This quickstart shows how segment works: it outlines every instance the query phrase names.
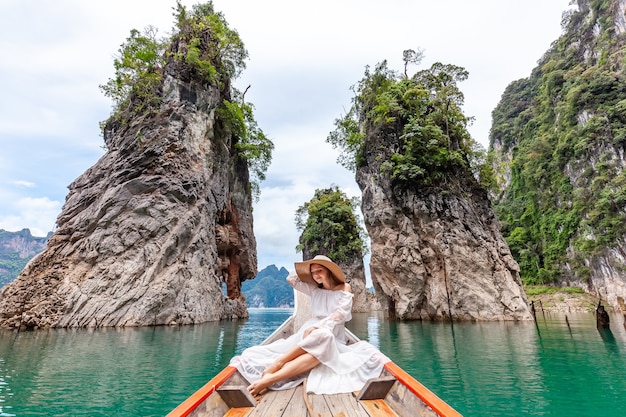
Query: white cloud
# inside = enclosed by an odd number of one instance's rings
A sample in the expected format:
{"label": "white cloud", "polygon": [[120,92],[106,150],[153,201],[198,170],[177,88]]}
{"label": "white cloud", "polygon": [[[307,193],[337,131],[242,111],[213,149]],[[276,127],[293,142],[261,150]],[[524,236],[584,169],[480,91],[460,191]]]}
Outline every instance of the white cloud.
{"label": "white cloud", "polygon": [[29,181],[21,180],[13,180],[15,181],[10,181],[11,184],[16,185],[22,187],[30,188],[35,187],[35,183]]}
{"label": "white cloud", "polygon": [[51,200],[46,197],[38,198],[25,197],[18,200],[12,204],[8,204],[10,209],[9,213],[0,217],[0,228],[9,231],[16,231],[28,228],[33,236],[46,236],[48,232],[53,231],[57,215],[59,214],[61,206],[61,202]]}

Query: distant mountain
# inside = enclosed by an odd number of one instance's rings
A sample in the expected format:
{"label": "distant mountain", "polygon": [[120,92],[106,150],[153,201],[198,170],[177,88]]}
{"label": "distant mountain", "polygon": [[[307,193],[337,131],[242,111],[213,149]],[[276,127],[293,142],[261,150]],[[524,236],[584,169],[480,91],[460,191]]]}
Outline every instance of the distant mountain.
{"label": "distant mountain", "polygon": [[285,280],[289,273],[284,267],[278,268],[274,265],[270,265],[259,272],[253,280],[247,280],[242,283],[242,291],[246,298],[248,307],[294,307],[293,289]]}
{"label": "distant mountain", "polygon": [[51,232],[45,237],[36,237],[32,236],[31,231],[27,228],[17,232],[11,232],[0,229],[0,287],[14,280],[19,274],[30,260],[44,249],[47,241],[52,234]]}

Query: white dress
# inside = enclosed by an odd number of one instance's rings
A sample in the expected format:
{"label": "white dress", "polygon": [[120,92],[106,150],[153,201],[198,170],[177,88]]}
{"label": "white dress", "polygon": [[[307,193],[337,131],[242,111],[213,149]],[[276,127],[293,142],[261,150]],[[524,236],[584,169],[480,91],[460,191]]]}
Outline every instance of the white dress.
{"label": "white dress", "polygon": [[[294,334],[286,339],[281,339],[267,345],[254,346],[244,350],[241,355],[233,358],[229,364],[236,367],[247,380],[252,383],[260,379],[263,371],[279,357],[296,344],[319,360],[320,364],[309,372],[278,383],[268,387],[273,390],[294,388],[307,378],[306,387],[308,393],[325,394],[345,393],[360,390],[368,379],[379,377],[384,365],[389,359],[368,342],[362,341],[346,346],[345,328],[344,323],[350,320],[353,294],[349,292],[320,289],[310,284],[300,281],[296,274],[292,272],[286,280],[297,290],[309,295],[312,317]],[[304,331],[313,326],[318,327],[303,339]]]}

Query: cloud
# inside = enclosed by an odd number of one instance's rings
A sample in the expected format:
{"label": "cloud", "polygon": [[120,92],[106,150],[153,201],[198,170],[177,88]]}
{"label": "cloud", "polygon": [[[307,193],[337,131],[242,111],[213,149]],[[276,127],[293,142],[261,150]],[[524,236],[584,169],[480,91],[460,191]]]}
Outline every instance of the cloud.
{"label": "cloud", "polygon": [[21,180],[12,180],[14,181],[9,181],[9,183],[17,186],[22,187],[30,188],[35,187],[35,183],[29,181]]}
{"label": "cloud", "polygon": [[38,198],[34,198],[26,197],[7,204],[10,214],[0,217],[0,228],[9,231],[17,231],[26,228],[30,228],[32,236],[45,236],[54,229],[56,218],[60,211],[61,207],[61,202],[51,200],[46,197]]}

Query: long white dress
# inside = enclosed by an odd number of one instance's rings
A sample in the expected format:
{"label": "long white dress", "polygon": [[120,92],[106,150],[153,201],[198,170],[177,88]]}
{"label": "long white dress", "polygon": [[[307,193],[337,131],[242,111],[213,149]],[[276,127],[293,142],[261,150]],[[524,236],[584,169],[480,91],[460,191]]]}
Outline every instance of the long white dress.
{"label": "long white dress", "polygon": [[[294,334],[286,339],[281,339],[267,345],[254,346],[244,350],[241,355],[233,358],[229,364],[236,367],[247,380],[252,383],[260,379],[263,371],[279,357],[296,344],[319,360],[320,364],[309,372],[278,383],[268,387],[273,390],[294,388],[307,378],[306,388],[308,392],[323,394],[346,393],[362,389],[366,381],[379,376],[388,358],[372,345],[364,340],[347,346],[344,323],[350,320],[353,294],[349,292],[320,289],[310,284],[301,281],[293,272],[286,280],[297,290],[309,295],[312,317]],[[303,339],[304,331],[313,326],[318,327]]]}

